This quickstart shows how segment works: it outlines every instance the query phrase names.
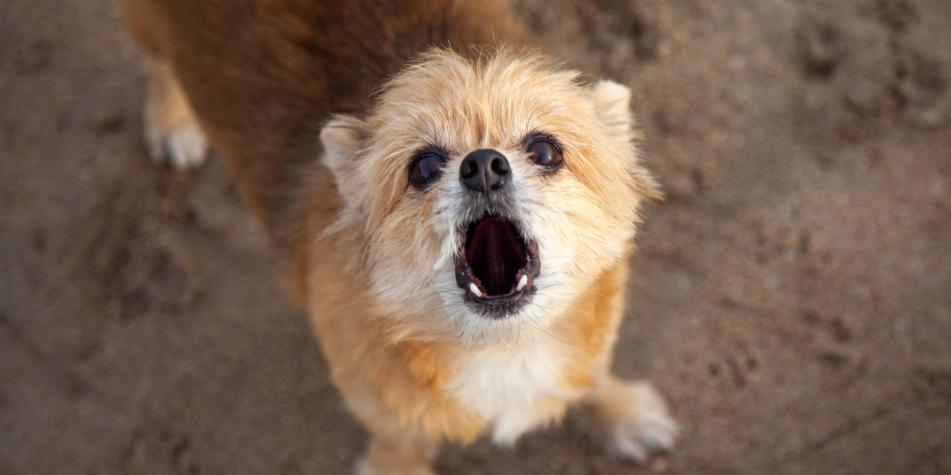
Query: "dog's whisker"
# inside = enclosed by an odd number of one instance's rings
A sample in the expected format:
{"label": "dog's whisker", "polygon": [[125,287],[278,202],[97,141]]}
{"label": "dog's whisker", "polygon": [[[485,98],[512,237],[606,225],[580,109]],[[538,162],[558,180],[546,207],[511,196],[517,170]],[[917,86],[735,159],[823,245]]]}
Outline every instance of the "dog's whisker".
{"label": "dog's whisker", "polygon": [[532,322],[531,327],[546,335],[555,340],[570,347],[575,345],[555,336],[554,335],[538,326],[536,323]]}

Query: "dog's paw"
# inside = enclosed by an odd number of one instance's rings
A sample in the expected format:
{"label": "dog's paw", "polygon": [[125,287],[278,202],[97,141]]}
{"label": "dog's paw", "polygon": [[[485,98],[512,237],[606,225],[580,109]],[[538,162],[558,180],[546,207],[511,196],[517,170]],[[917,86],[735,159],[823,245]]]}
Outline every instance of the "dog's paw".
{"label": "dog's paw", "polygon": [[146,127],[146,139],[151,159],[157,163],[168,163],[174,168],[180,170],[199,166],[204,162],[208,149],[208,143],[202,131],[193,121],[172,127],[163,127],[149,122]]}
{"label": "dog's paw", "polygon": [[168,63],[148,57],[145,64],[148,83],[145,106],[143,112],[145,138],[151,159],[157,163],[169,163],[173,168],[180,169],[195,167],[203,163],[209,147],[208,142],[198,123],[185,94]]}
{"label": "dog's paw", "polygon": [[678,426],[670,416],[662,398],[649,384],[641,382],[632,384],[616,382],[599,394],[592,402],[589,408],[594,418],[595,430],[611,455],[644,463],[652,453],[671,450],[678,434]]}
{"label": "dog's paw", "polygon": [[365,457],[356,463],[355,472],[356,475],[437,475],[431,468],[422,466],[410,467],[399,467],[385,468],[373,466]]}

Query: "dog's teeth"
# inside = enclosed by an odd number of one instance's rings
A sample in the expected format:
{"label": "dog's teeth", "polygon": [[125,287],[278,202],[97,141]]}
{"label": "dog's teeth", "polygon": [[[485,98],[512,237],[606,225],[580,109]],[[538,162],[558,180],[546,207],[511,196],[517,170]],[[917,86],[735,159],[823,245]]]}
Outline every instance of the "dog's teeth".
{"label": "dog's teeth", "polygon": [[470,283],[469,286],[469,291],[477,297],[483,297],[483,294],[475,284],[476,283]]}
{"label": "dog's teeth", "polygon": [[525,288],[528,283],[528,276],[523,274],[519,281],[516,288],[516,291],[520,291]]}

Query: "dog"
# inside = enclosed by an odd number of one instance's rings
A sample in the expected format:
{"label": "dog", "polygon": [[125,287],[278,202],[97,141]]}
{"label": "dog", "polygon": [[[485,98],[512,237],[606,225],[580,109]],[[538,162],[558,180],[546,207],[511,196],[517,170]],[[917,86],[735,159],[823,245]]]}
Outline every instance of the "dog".
{"label": "dog", "polygon": [[449,441],[467,443],[486,433],[499,444],[513,444],[522,433],[560,421],[569,406],[576,406],[612,454],[641,461],[656,451],[671,449],[678,431],[662,399],[646,382],[628,383],[611,374],[611,354],[624,308],[628,263],[643,203],[661,196],[657,184],[639,160],[629,89],[611,81],[584,82],[579,74],[542,55],[502,0],[407,0],[399,2],[288,0],[122,0],[128,25],[144,53],[148,83],[144,119],[150,156],[178,168],[197,166],[212,147],[228,166],[243,199],[266,230],[293,294],[308,311],[334,381],[352,413],[372,435],[367,452],[355,469],[361,474],[427,474],[440,444]]}

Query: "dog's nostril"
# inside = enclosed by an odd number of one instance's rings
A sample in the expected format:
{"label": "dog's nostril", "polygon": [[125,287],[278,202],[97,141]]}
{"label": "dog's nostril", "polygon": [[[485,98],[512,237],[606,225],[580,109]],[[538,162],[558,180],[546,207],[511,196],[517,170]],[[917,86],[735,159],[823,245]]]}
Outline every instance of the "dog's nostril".
{"label": "dog's nostril", "polygon": [[507,175],[510,171],[509,166],[507,160],[503,157],[500,156],[493,159],[490,165],[492,171],[499,175]]}
{"label": "dog's nostril", "polygon": [[464,179],[473,177],[477,175],[479,171],[479,167],[475,162],[469,161],[463,161],[460,173],[460,177]]}

